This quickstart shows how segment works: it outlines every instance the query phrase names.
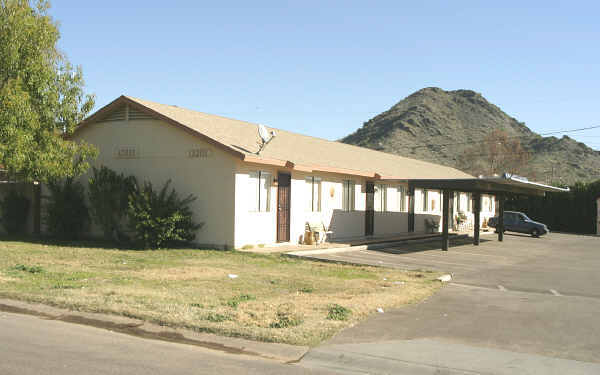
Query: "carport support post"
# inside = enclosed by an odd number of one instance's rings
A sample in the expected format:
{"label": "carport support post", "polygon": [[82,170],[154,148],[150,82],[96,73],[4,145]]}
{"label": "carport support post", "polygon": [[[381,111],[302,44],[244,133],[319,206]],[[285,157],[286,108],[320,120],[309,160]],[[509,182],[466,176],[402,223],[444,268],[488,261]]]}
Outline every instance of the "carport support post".
{"label": "carport support post", "polygon": [[414,232],[415,230],[415,190],[414,186],[413,186],[409,184],[408,191],[409,202],[408,213],[408,232]]}
{"label": "carport support post", "polygon": [[447,252],[449,245],[449,203],[451,191],[449,190],[443,190],[443,202],[442,225],[442,250]]}
{"label": "carport support post", "polygon": [[499,205],[498,220],[497,227],[496,227],[498,234],[498,241],[502,242],[503,240],[504,226],[504,208],[505,198],[503,194],[499,194],[498,197],[498,207]]}
{"label": "carport support post", "polygon": [[481,200],[481,194],[479,193],[475,193],[473,194],[474,204],[474,240],[473,244],[477,246],[480,244],[480,222]]}

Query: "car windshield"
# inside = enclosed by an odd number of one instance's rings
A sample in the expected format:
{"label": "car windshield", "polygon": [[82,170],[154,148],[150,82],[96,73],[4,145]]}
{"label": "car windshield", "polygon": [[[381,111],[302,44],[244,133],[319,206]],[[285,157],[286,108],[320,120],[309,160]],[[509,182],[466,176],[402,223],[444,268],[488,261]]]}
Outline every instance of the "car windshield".
{"label": "car windshield", "polygon": [[524,214],[519,214],[522,220],[530,220],[532,219],[528,218],[528,216]]}

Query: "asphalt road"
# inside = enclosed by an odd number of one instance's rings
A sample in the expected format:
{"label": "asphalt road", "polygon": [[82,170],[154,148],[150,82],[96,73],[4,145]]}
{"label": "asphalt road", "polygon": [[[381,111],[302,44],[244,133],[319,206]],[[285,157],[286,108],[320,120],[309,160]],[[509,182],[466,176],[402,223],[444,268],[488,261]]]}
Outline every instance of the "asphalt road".
{"label": "asphalt road", "polygon": [[97,328],[52,320],[46,320],[33,316],[0,312],[0,374],[5,375],[84,375],[109,374],[146,375],[159,374],[163,375],[176,374],[325,374],[331,371],[305,369],[296,365],[289,365],[250,356],[227,354],[198,347],[161,341],[144,339]]}
{"label": "asphalt road", "polygon": [[503,243],[498,243],[492,235],[483,236],[484,242],[478,247],[468,244],[451,247],[449,252],[443,252],[434,244],[423,244],[390,248],[385,251],[357,251],[317,256],[322,258],[410,269],[434,269],[453,273],[453,281],[430,299],[420,304],[376,315],[361,324],[344,331],[322,346],[311,351],[300,364],[308,367],[336,369],[343,372],[362,370],[371,373],[391,373],[393,369],[414,366],[409,373],[471,373],[502,374],[520,373],[547,374],[600,374],[600,243],[599,237],[552,234],[539,239],[516,235],[506,235]]}

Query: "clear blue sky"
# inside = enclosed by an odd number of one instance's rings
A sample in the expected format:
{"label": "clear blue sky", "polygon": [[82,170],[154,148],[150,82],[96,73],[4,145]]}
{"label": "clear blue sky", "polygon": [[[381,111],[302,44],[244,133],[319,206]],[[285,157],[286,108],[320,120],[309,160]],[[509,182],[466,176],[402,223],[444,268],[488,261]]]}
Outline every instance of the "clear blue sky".
{"label": "clear blue sky", "polygon": [[[74,64],[82,65],[88,91],[97,94],[97,109],[123,94],[226,116],[331,139],[337,139],[355,130],[366,121],[420,88],[434,86],[449,90],[465,88],[480,92],[490,101],[538,132],[600,125],[600,6],[597,2],[553,1],[396,1],[242,1],[171,1],[105,0],[98,2],[55,0],[50,14],[62,24],[60,47]],[[600,150],[600,129],[569,135]]]}

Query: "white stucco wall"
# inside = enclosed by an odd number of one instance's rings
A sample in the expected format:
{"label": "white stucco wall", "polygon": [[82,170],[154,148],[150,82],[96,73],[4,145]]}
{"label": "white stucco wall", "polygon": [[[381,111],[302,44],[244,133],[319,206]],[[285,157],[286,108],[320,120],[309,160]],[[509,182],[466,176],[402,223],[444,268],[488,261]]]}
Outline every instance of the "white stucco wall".
{"label": "white stucco wall", "polygon": [[[172,179],[171,185],[182,198],[192,193],[198,198],[191,205],[195,221],[205,223],[197,233],[195,243],[214,247],[233,247],[234,232],[234,158],[226,152],[174,126],[158,120],[145,120],[117,121],[96,123],[81,129],[76,135],[76,140],[81,139],[98,147],[100,153],[94,165],[99,166],[104,165],[118,172],[134,175],[140,184],[146,180],[151,181],[156,189],[160,189],[167,180]],[[124,147],[136,148],[137,157],[128,159],[118,157],[118,151]],[[202,157],[190,157],[190,150],[202,150]],[[90,172],[81,178],[86,188]],[[99,228],[93,225],[92,234],[100,234]]]}
{"label": "white stucco wall", "polygon": [[[277,221],[277,186],[272,186],[270,190],[270,212],[253,212],[248,208],[252,205],[248,201],[250,195],[249,173],[261,171],[270,173],[275,180],[279,172],[291,174],[290,231],[290,243],[298,243],[304,235],[305,223],[322,223],[333,232],[332,238],[359,236],[364,234],[364,210],[366,196],[364,190],[364,180],[350,176],[343,176],[324,173],[314,174],[288,170],[262,165],[238,162],[236,166],[235,179],[235,247],[239,248],[247,245],[272,244],[277,241],[276,225]],[[313,176],[321,178],[321,210],[316,212],[308,211],[306,207],[306,186],[305,177]],[[353,180],[355,184],[355,211],[347,212],[342,211],[343,180]]]}
{"label": "white stucco wall", "polygon": [[[250,196],[248,179],[249,173],[261,171],[269,172],[275,179],[279,171],[291,174],[290,243],[298,243],[304,234],[306,223],[323,222],[333,233],[330,237],[335,240],[364,236],[365,228],[366,180],[362,178],[324,173],[306,173],[281,169],[264,165],[243,163],[241,161],[236,164],[235,181],[236,185],[235,194],[235,247],[239,248],[246,245],[271,244],[276,243],[277,205],[277,186],[271,186],[269,212],[251,212],[247,201]],[[408,198],[405,197],[404,212],[400,212],[397,189],[398,184],[387,184],[386,211],[376,211],[374,215],[374,235],[385,235],[406,233],[408,229]],[[427,211],[417,208],[415,216],[415,231],[420,232],[426,231],[425,219],[433,218],[441,223],[441,195],[438,191],[430,190],[428,194],[429,206],[434,208]],[[305,179],[309,176],[321,177],[321,210],[317,212],[310,212],[306,210]],[[347,212],[342,209],[343,180],[352,180],[355,184],[355,210]],[[417,204],[422,201],[422,194],[417,190]]]}

